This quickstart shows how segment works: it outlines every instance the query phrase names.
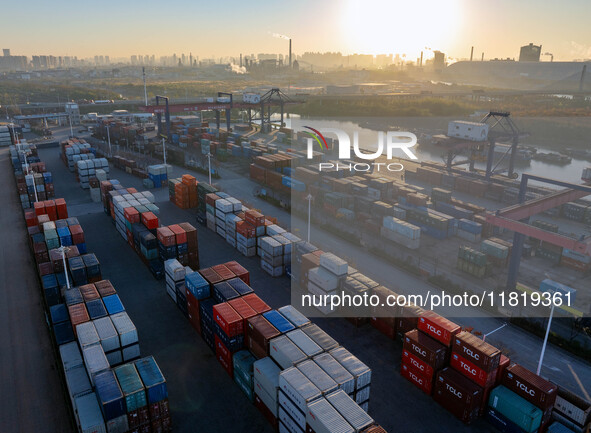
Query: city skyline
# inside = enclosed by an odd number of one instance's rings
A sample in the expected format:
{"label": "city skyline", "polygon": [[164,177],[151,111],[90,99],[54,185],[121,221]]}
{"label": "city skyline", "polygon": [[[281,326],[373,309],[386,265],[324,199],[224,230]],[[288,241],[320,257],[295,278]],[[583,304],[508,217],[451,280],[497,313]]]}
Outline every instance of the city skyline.
{"label": "city skyline", "polygon": [[[359,53],[368,54],[391,53],[405,54],[407,60],[415,60],[423,50],[426,58],[432,57],[433,50],[444,51],[450,59],[468,58],[473,45],[475,59],[485,52],[485,58],[517,58],[520,46],[531,42],[542,45],[543,53],[552,52],[555,61],[591,59],[591,30],[586,23],[588,16],[588,6],[584,0],[574,0],[561,4],[541,4],[532,0],[516,3],[504,0],[491,4],[483,1],[453,0],[442,2],[423,0],[412,2],[369,0],[327,0],[319,4],[306,0],[288,6],[256,0],[248,5],[232,0],[223,3],[178,1],[168,9],[155,9],[161,4],[150,0],[142,2],[132,1],[123,3],[106,0],[100,8],[65,0],[49,3],[32,0],[29,8],[17,8],[0,30],[0,38],[13,55],[47,55],[92,58],[96,55],[108,55],[114,60],[144,53],[158,57],[184,53],[203,58],[237,57],[241,54],[268,52],[286,54],[288,50],[287,41],[273,36],[274,32],[292,37],[293,52],[300,55],[306,52],[340,52],[344,55]],[[58,9],[64,25],[45,19]]]}

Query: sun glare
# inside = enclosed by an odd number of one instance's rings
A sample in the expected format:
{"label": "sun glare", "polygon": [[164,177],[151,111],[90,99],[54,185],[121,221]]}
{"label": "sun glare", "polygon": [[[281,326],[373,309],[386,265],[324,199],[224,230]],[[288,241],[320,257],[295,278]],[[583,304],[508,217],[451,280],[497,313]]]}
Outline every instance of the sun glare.
{"label": "sun glare", "polygon": [[342,27],[343,38],[350,52],[378,54],[385,53],[395,53],[406,54],[407,59],[412,60],[419,56],[422,49],[426,57],[432,56],[429,50],[444,50],[454,37],[461,17],[461,10],[459,6],[459,0],[407,0],[403,1],[395,0],[348,0],[343,12]]}

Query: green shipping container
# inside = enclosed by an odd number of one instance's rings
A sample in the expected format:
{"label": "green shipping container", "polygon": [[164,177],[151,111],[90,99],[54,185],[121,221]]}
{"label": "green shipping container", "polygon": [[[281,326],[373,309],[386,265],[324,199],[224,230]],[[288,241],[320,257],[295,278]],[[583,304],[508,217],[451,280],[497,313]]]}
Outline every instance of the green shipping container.
{"label": "green shipping container", "polygon": [[508,257],[509,251],[508,247],[494,242],[490,240],[484,240],[481,244],[481,251],[490,256],[500,259],[505,259]]}
{"label": "green shipping container", "polygon": [[489,398],[489,405],[507,418],[528,433],[532,433],[538,430],[541,424],[542,415],[542,411],[538,408],[502,385],[493,389]]}
{"label": "green shipping container", "polygon": [[125,364],[114,369],[116,375],[126,401],[127,412],[129,413],[145,406],[147,406],[147,402],[145,390],[142,382],[136,369],[134,364]]}

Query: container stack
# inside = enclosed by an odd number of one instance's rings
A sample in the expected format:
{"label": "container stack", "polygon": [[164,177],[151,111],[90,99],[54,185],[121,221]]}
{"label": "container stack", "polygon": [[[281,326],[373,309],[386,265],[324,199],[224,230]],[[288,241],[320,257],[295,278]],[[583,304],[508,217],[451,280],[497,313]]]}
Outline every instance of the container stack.
{"label": "container stack", "polygon": [[[379,286],[372,289],[374,295],[378,297],[380,301],[378,305],[372,308],[373,314],[370,320],[371,325],[390,339],[395,339],[397,334],[398,318],[397,319],[399,308],[395,307],[387,307],[388,303],[388,299],[396,299],[398,295],[390,289],[382,286]],[[416,327],[416,323],[413,328]]]}
{"label": "container stack", "polygon": [[[307,287],[308,293],[314,297],[318,296],[322,298],[326,295],[335,295],[336,291],[341,289],[347,277],[348,271],[348,263],[331,253],[324,253],[319,256],[319,266],[308,269],[307,282]],[[328,315],[333,312],[330,305],[323,305],[316,307],[322,314]]]}
{"label": "container stack", "polygon": [[487,255],[484,253],[469,247],[461,245],[458,251],[457,268],[460,270],[478,278],[482,278],[488,275],[490,269],[487,265]]}
{"label": "container stack", "polygon": [[496,242],[491,239],[487,239],[482,241],[481,246],[481,250],[486,256],[487,261],[498,267],[505,267],[508,263],[510,254],[507,246]]}
{"label": "container stack", "polygon": [[411,249],[417,249],[420,245],[420,239],[421,229],[417,226],[397,218],[390,216],[384,216],[380,230],[380,235],[391,241],[402,245]]}
{"label": "container stack", "polygon": [[427,394],[431,395],[437,373],[446,365],[454,335],[460,332],[460,327],[455,324],[431,311],[415,311],[411,308],[406,308],[399,313],[404,320],[399,319],[399,330],[407,326],[406,322],[417,323],[417,329],[409,331],[404,334],[401,372],[404,377]]}
{"label": "container stack", "polygon": [[90,187],[89,182],[91,178],[96,177],[96,170],[103,170],[107,175],[109,172],[109,166],[108,162],[106,158],[92,158],[92,159],[76,161],[76,165],[77,179],[82,189],[89,189]]}
{"label": "container stack", "polygon": [[504,370],[501,381],[501,385],[493,389],[488,400],[489,409],[486,416],[493,425],[507,425],[513,428],[518,427],[528,432],[537,431],[544,431],[551,422],[553,410],[558,392],[557,386],[517,364],[513,364]]}
{"label": "container stack", "polygon": [[466,219],[458,219],[458,225],[457,236],[467,241],[475,243],[481,241],[482,231],[482,224]]}
{"label": "container stack", "polygon": [[[164,260],[166,288],[167,293],[171,298],[175,304],[179,305],[184,299],[185,309],[186,312],[185,278],[186,271],[184,266],[175,258]],[[182,312],[183,308],[179,306]],[[182,296],[178,295],[182,292]]]}
{"label": "container stack", "polygon": [[84,139],[71,138],[60,143],[62,160],[68,168],[70,172],[76,172],[78,161],[85,161],[95,158],[91,145],[83,140]]}
{"label": "container stack", "polygon": [[153,183],[155,188],[159,188],[166,185],[167,181],[169,177],[172,173],[172,166],[167,164],[158,164],[156,165],[152,165],[147,167],[148,177]]}
{"label": "container stack", "polygon": [[169,195],[170,201],[174,203],[182,209],[196,208],[198,205],[198,183],[193,176],[186,174],[181,178],[175,179],[171,179],[169,183]]}

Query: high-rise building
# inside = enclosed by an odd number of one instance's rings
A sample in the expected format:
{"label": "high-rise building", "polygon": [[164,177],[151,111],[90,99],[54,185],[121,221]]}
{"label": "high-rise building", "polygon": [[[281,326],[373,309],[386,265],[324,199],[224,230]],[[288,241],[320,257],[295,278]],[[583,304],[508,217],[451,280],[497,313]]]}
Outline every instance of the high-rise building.
{"label": "high-rise building", "polygon": [[541,53],[542,46],[533,45],[531,42],[529,45],[522,46],[520,49],[519,62],[539,62]]}
{"label": "high-rise building", "polygon": [[10,49],[3,49],[3,56],[6,57],[10,57],[11,55]]}

